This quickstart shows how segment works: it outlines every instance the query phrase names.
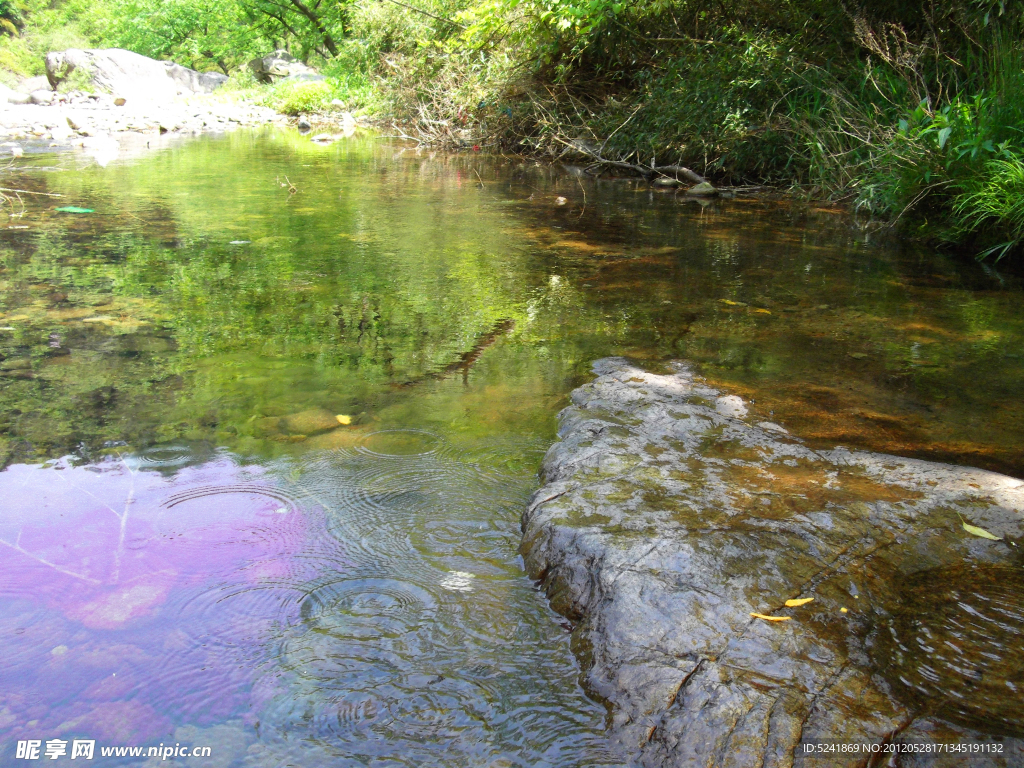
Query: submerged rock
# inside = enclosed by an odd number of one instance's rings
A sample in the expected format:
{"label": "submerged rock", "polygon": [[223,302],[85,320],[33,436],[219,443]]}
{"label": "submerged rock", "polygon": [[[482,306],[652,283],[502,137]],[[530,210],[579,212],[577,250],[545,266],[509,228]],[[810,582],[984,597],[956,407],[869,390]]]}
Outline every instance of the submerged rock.
{"label": "submerged rock", "polygon": [[303,438],[339,428],[343,422],[339,416],[321,408],[315,408],[288,415],[259,418],[253,421],[254,434],[258,437],[276,438],[281,437],[290,438],[299,437]]}
{"label": "submerged rock", "polygon": [[650,374],[617,358],[596,363],[597,380],[574,391],[573,405],[562,412],[559,439],[543,461],[544,482],[524,514],[522,550],[530,576],[541,581],[554,608],[574,622],[573,646],[582,659],[588,690],[609,703],[613,735],[633,760],[644,766],[765,766],[865,764],[866,754],[816,752],[819,744],[849,743],[880,750],[908,743],[987,743],[1000,751],[953,754],[927,765],[1007,765],[1024,763],[1024,706],[1020,705],[1024,665],[1016,638],[1024,631],[1022,560],[1015,540],[1024,533],[1024,481],[985,471],[847,449],[813,450],[776,424],[759,420],[741,399],[707,386],[681,363],[668,375]]}
{"label": "submerged rock", "polygon": [[312,435],[338,428],[340,423],[336,415],[322,408],[315,408],[288,415],[282,418],[284,429],[290,434]]}

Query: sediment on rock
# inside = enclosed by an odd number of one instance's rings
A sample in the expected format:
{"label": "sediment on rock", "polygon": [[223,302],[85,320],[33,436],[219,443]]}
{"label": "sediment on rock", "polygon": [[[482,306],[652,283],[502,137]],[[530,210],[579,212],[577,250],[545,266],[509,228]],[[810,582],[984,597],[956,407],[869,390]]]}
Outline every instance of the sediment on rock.
{"label": "sediment on rock", "polygon": [[[541,582],[554,608],[572,620],[587,689],[610,705],[612,738],[641,766],[812,766],[866,764],[865,753],[820,752],[820,744],[845,743],[878,750],[877,764],[886,764],[888,750],[909,744],[982,743],[987,751],[914,755],[914,765],[1024,765],[1024,706],[1019,701],[1024,672],[1016,639],[1024,628],[1024,598],[1013,588],[1024,565],[1015,541],[1024,533],[1024,481],[985,471],[840,448],[816,452],[778,425],[758,419],[741,399],[707,386],[681,362],[667,375],[650,374],[618,358],[596,362],[597,380],[576,390],[543,466],[543,483],[524,514],[522,552],[530,575]],[[787,607],[785,601],[810,597],[804,605]],[[929,642],[956,649],[931,652]],[[970,533],[964,523],[999,540]],[[772,621],[752,616],[788,617]]]}

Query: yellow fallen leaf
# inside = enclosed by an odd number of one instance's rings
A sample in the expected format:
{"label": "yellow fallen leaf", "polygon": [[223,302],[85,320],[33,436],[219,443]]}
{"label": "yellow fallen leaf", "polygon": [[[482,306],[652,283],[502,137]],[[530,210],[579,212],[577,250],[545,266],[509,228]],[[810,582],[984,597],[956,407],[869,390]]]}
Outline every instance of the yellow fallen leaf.
{"label": "yellow fallen leaf", "polygon": [[756,313],[758,313],[770,315],[772,314],[770,310],[762,308],[755,308],[752,310]]}
{"label": "yellow fallen leaf", "polygon": [[784,602],[787,607],[798,607],[807,604],[815,599],[811,597],[809,598],[789,599]]}
{"label": "yellow fallen leaf", "polygon": [[841,607],[840,609],[841,613],[845,613],[844,614],[848,612],[848,609],[845,607]]}
{"label": "yellow fallen leaf", "polygon": [[342,425],[351,425],[351,416],[343,414],[339,414],[334,418]]}
{"label": "yellow fallen leaf", "polygon": [[729,306],[748,306],[743,302],[739,302],[726,299],[719,299],[720,302]]}
{"label": "yellow fallen leaf", "polygon": [[1001,541],[1002,538],[995,535],[984,529],[963,522],[962,525],[963,529],[974,536],[996,541]]}
{"label": "yellow fallen leaf", "polygon": [[764,620],[778,622],[783,621],[787,621],[792,619],[792,617],[786,616],[771,616],[758,613],[751,612],[750,616]]}

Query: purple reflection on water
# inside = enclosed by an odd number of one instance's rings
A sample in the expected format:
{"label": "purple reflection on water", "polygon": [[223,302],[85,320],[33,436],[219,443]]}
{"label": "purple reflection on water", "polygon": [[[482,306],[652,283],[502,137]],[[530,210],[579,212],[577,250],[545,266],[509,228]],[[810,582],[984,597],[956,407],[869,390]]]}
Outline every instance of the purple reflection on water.
{"label": "purple reflection on water", "polygon": [[292,496],[260,467],[241,467],[224,456],[202,466],[183,469],[171,477],[137,468],[128,460],[81,468],[63,462],[47,467],[19,465],[0,473],[0,648],[0,740],[81,736],[113,743],[132,743],[164,737],[183,722],[200,725],[249,715],[252,679],[267,659],[267,646],[277,629],[296,622],[302,584],[314,577],[323,563],[308,553],[322,547],[321,510]]}

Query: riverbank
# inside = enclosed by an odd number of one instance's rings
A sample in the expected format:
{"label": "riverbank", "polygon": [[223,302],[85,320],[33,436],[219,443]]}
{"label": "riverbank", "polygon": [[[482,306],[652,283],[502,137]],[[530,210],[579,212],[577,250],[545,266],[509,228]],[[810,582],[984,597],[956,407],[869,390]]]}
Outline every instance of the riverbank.
{"label": "riverbank", "polygon": [[628,167],[655,178],[659,167],[684,167],[718,186],[761,185],[791,190],[809,199],[848,203],[862,219],[896,228],[905,236],[992,260],[1019,257],[1024,247],[1024,152],[1019,127],[1024,121],[1024,18],[1020,5],[952,0],[923,8],[887,3],[848,6],[796,0],[778,6],[736,2],[596,2],[559,4],[430,0],[412,7],[404,3],[353,3],[342,12],[253,5],[246,0],[227,0],[215,10],[188,0],[172,6],[141,0],[128,5],[102,1],[85,8],[59,1],[54,8],[0,12],[8,36],[0,40],[0,65],[28,79],[42,74],[41,56],[70,47],[121,48],[193,69],[198,75],[234,81],[231,88],[265,87],[269,80],[250,69],[253,62],[282,47],[301,58],[300,66],[324,80],[293,83],[270,96],[279,110],[294,115],[314,113],[337,101],[389,128],[440,148],[469,147],[598,165]]}
{"label": "riverbank", "polygon": [[[884,757],[895,752],[936,751],[944,744],[974,744],[975,754],[937,754],[928,765],[1016,765],[1024,758],[1024,713],[1017,689],[1022,673],[1014,639],[1024,627],[1018,540],[1024,533],[1024,481],[991,472],[841,448],[814,451],[779,425],[762,419],[752,403],[707,385],[683,363],[658,376],[615,358],[596,362],[597,380],[574,391],[573,404],[560,415],[559,440],[544,458],[543,485],[524,514],[522,550],[530,576],[541,581],[554,608],[573,622],[574,648],[584,667],[584,684],[611,708],[613,737],[643,766],[738,765],[861,765],[868,747]],[[838,744],[858,745],[859,753],[836,753]]]}
{"label": "riverbank", "polygon": [[51,104],[6,104],[0,112],[0,134],[10,140],[18,139],[55,142],[59,146],[77,143],[84,139],[121,134],[161,134],[174,133],[186,135],[287,121],[286,117],[269,108],[245,101],[234,101],[195,97],[172,102],[143,102],[116,104],[112,96],[99,94],[62,94]]}
{"label": "riverbank", "polygon": [[353,132],[360,125],[350,113],[340,111],[317,115],[310,120],[283,114],[250,98],[215,95],[196,95],[163,102],[116,99],[108,94],[53,94],[52,104],[5,104],[0,107],[0,156],[20,157],[24,154],[83,150],[104,165],[112,159],[166,146],[181,139],[206,133],[223,133],[238,129],[275,125],[292,125],[309,134],[311,139],[326,143]]}

